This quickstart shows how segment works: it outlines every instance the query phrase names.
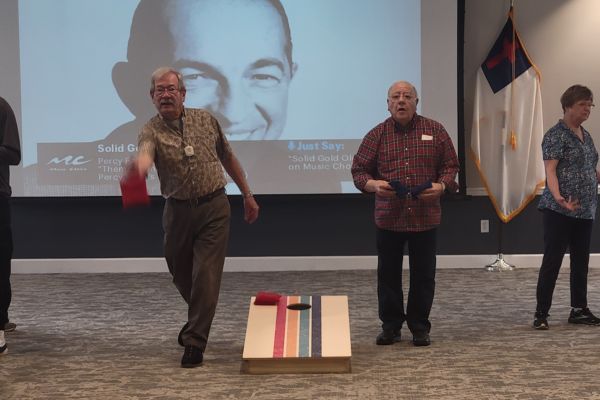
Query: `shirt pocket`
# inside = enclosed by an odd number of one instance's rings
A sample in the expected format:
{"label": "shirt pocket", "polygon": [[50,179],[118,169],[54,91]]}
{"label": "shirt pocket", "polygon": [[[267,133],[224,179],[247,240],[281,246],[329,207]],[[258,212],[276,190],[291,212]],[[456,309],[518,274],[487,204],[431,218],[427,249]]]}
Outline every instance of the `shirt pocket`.
{"label": "shirt pocket", "polygon": [[414,147],[413,152],[414,152],[413,156],[417,165],[422,166],[431,166],[437,162],[437,147],[434,140],[422,140]]}
{"label": "shirt pocket", "polygon": [[159,137],[159,144],[157,147],[157,151],[160,158],[167,160],[180,160],[183,155],[183,145],[182,140],[179,136],[173,135],[163,135]]}
{"label": "shirt pocket", "polygon": [[193,136],[186,139],[187,144],[193,147],[194,151],[194,156],[197,161],[201,163],[210,163],[219,161],[216,151],[216,136],[211,133],[201,135]]}
{"label": "shirt pocket", "polygon": [[386,149],[388,150],[379,152],[377,169],[380,175],[386,179],[390,180],[397,179],[401,171],[405,171],[406,165],[409,161],[409,160],[397,146]]}

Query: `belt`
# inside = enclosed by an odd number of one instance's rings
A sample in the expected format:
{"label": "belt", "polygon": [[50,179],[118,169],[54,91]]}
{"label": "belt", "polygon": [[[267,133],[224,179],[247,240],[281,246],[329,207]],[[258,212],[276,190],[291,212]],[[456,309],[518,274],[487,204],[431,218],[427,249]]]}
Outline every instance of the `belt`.
{"label": "belt", "polygon": [[225,193],[225,188],[222,188],[203,196],[197,198],[189,199],[183,199],[170,198],[168,199],[180,204],[186,204],[191,207],[195,207],[199,205],[207,202]]}

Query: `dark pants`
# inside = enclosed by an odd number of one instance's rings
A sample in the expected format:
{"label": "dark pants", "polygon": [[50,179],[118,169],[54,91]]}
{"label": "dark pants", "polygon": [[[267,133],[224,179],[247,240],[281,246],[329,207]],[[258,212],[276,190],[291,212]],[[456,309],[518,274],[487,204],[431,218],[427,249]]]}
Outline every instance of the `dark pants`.
{"label": "dark pants", "polygon": [[551,306],[553,293],[564,255],[568,246],[570,254],[570,275],[571,307],[587,307],[587,281],[591,236],[593,220],[568,217],[550,210],[543,210],[544,254],[539,274],[537,288],[537,305],[536,312],[544,316],[548,314]]}
{"label": "dark pants", "polygon": [[166,202],[163,217],[163,226],[165,231],[164,246],[165,256],[174,284],[188,305],[188,328],[181,334],[184,345],[193,345],[205,351],[210,329],[217,305],[224,262],[229,236],[230,206],[226,195],[223,193],[207,201],[197,204],[170,199]]}
{"label": "dark pants", "polygon": [[[378,291],[379,315],[384,330],[393,330],[400,329],[405,320],[412,334],[429,332],[431,327],[429,316],[434,297],[436,264],[436,229],[420,232],[395,232],[377,228],[378,272]],[[402,266],[405,242],[408,244],[410,281],[406,313],[404,311],[404,303],[402,283]]]}
{"label": "dark pants", "polygon": [[9,321],[8,315],[8,311],[11,301],[11,287],[10,283],[11,267],[11,262],[13,247],[11,224],[9,198],[0,196],[0,329],[3,329],[4,325]]}

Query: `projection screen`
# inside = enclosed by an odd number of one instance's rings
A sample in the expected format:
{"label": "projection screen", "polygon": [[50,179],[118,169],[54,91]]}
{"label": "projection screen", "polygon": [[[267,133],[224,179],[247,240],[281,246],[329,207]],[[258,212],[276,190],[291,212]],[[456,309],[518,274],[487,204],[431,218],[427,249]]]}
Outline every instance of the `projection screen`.
{"label": "projection screen", "polygon": [[[144,123],[156,113],[149,95],[150,73],[159,66],[174,66],[184,74],[187,90],[185,106],[204,108],[215,114],[245,170],[252,190],[258,194],[356,193],[350,173],[351,160],[364,134],[389,116],[386,103],[387,88],[396,80],[408,80],[416,86],[420,96],[419,113],[442,122],[457,144],[457,66],[456,58],[457,6],[455,1],[417,0],[291,0],[274,1],[98,0],[11,0],[0,3],[1,59],[0,94],[8,100],[19,116],[23,158],[20,166],[11,169],[14,196],[119,196],[119,183],[126,161],[137,153],[137,135]],[[155,172],[147,178],[151,194],[160,194]],[[236,195],[238,189],[230,182],[226,191]]]}

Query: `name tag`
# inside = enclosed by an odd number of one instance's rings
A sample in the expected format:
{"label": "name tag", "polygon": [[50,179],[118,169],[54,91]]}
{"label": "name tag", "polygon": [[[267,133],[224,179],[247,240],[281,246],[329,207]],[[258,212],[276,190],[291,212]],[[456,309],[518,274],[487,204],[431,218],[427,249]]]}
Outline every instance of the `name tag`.
{"label": "name tag", "polygon": [[422,136],[422,140],[425,141],[429,141],[433,140],[433,136],[423,134]]}

